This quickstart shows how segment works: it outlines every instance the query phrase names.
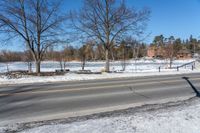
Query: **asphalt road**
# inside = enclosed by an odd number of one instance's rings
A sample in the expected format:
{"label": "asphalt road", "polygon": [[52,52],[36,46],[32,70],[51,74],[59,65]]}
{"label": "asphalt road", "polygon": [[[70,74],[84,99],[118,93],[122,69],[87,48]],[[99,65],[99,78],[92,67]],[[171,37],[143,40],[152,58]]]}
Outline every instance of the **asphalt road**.
{"label": "asphalt road", "polygon": [[[19,122],[26,122],[46,120],[53,119],[58,119],[62,118],[88,114],[100,112],[126,108],[150,103],[157,103],[161,102],[172,101],[182,98],[189,98],[197,95],[198,91],[200,88],[200,72],[195,74],[174,75],[166,76],[145,77],[135,78],[126,78],[108,79],[100,80],[80,81],[68,82],[36,84],[30,84],[11,86],[0,86],[0,124],[7,124]],[[182,77],[189,77],[185,78]]]}

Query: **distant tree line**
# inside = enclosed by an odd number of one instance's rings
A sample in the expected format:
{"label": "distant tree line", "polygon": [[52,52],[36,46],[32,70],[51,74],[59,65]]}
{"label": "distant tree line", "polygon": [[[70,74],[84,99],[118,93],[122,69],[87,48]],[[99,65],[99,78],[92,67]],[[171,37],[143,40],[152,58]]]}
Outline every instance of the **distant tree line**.
{"label": "distant tree line", "polygon": [[[95,43],[94,41],[88,41],[88,42],[84,44],[80,47],[76,46],[76,47],[71,45],[63,47],[62,50],[57,50],[52,47],[48,49],[47,50],[44,54],[43,60],[47,60],[60,61],[66,62],[74,60],[81,61],[88,61],[105,60],[105,54],[102,54],[105,52],[103,46]],[[145,57],[147,52],[148,44],[138,42],[130,37],[123,39],[119,44],[115,44],[110,50],[109,57],[112,60],[135,59],[143,57]],[[188,50],[192,53],[200,53],[200,40],[197,39],[191,36],[188,39],[184,40],[179,39],[181,38],[176,38],[172,36],[168,38],[166,38],[163,35],[155,36],[155,37],[153,41],[150,45],[150,46],[161,47],[166,48],[168,54],[172,54],[170,55],[174,57],[174,56],[179,50],[183,49],[183,48]],[[0,51],[0,62],[5,62],[24,61],[26,62],[30,60],[30,61],[34,61],[29,50],[23,52],[9,51],[4,50]]]}
{"label": "distant tree line", "polygon": [[19,52],[9,51],[3,50],[1,51],[0,52],[0,62],[10,62],[21,61],[25,61],[26,60],[25,57],[25,52]]}
{"label": "distant tree line", "polygon": [[[44,54],[43,60],[49,60],[61,62],[66,62],[75,60],[78,61],[90,61],[105,60],[104,50],[102,45],[97,45],[90,43],[86,43],[80,47],[76,47],[72,46],[65,47],[61,50],[52,49],[48,49]],[[117,45],[112,48],[110,53],[109,56],[110,59],[115,60],[129,59],[142,57],[146,56],[147,45],[143,43],[134,44],[138,46],[137,51],[137,56],[135,52],[131,47],[133,47],[132,46],[124,41],[121,44]],[[32,57],[30,52],[28,51],[21,52],[9,51],[2,50],[1,52],[0,50],[0,62],[9,62],[22,61],[26,62],[30,61],[34,61],[34,59]]]}
{"label": "distant tree line", "polygon": [[[88,42],[84,44],[79,47],[71,46],[71,45],[63,47],[62,50],[57,50],[52,47],[52,48],[47,49],[47,50],[44,54],[43,60],[50,60],[62,62],[66,62],[74,60],[81,61],[88,61],[105,60],[105,54],[102,54],[105,52],[103,46],[97,44],[96,45],[94,41],[88,41]],[[165,48],[168,54],[165,58],[175,57],[176,54],[183,48],[188,50],[192,53],[200,53],[200,40],[197,39],[191,36],[187,39],[186,40],[182,40],[179,38],[175,38],[172,36],[168,38],[166,38],[163,35],[155,36],[153,42],[149,45],[152,46]],[[124,39],[118,44],[116,44],[110,49],[109,58],[114,61],[115,60],[124,60],[141,58],[146,56],[147,52],[148,45],[144,43],[141,43],[135,40],[130,37],[128,37]],[[7,62],[22,61],[26,62],[30,61],[34,61],[29,50],[23,52],[9,51],[3,50],[1,51],[0,52],[0,62]]]}
{"label": "distant tree line", "polygon": [[170,47],[168,46],[172,45],[175,52],[175,53],[182,49],[183,48],[187,49],[188,50],[193,54],[196,53],[200,53],[200,42],[199,38],[195,38],[191,35],[189,38],[184,40],[180,38],[175,38],[174,36],[166,37],[162,36],[164,35],[158,35],[160,36],[155,36],[154,40],[153,41],[150,45],[150,46],[163,47],[163,48],[166,47]]}

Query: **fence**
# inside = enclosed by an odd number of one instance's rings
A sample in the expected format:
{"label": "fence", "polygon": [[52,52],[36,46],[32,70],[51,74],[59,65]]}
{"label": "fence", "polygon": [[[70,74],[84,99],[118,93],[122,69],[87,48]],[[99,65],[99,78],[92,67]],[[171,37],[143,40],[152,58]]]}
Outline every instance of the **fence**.
{"label": "fence", "polygon": [[[200,62],[200,60],[196,60],[196,61],[194,61],[180,65],[180,66],[173,67],[170,69],[177,69],[175,70],[179,71],[179,69],[185,67],[185,68],[189,65],[191,65],[191,70],[194,70],[195,68],[196,62],[197,61]],[[159,69],[159,72],[161,72],[161,67],[157,68]]]}

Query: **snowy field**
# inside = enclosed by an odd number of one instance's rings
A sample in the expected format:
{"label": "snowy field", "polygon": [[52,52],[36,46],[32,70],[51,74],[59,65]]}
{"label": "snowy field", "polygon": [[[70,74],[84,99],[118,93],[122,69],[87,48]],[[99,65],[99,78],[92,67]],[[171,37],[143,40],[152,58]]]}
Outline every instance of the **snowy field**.
{"label": "snowy field", "polygon": [[[27,76],[17,79],[9,79],[5,76],[0,76],[0,84],[18,84],[25,83],[46,82],[64,81],[83,80],[87,80],[100,79],[109,78],[128,77],[147,76],[158,75],[179,74],[196,72],[200,72],[199,70],[196,70],[192,71],[192,65],[189,65],[180,69],[178,73],[176,69],[168,69],[169,63],[167,60],[149,60],[141,59],[136,61],[135,60],[131,60],[127,61],[126,68],[126,70],[122,72],[122,66],[120,61],[111,62],[110,68],[112,72],[113,71],[117,72],[118,73],[114,73],[90,74],[76,74],[72,71],[76,71],[81,69],[81,64],[82,63],[73,61],[74,62],[68,62],[67,65],[67,69],[70,69],[71,72],[63,76],[53,76],[45,77]],[[104,64],[106,63],[99,61],[95,62],[87,62],[86,65],[85,70],[90,70],[93,72],[101,72],[104,68]],[[41,71],[45,72],[48,71],[55,71],[56,69],[60,69],[59,62],[47,61],[49,62],[42,62],[41,67]],[[16,62],[12,63],[9,63],[8,66],[10,71],[19,70],[27,70],[27,63],[23,62]],[[193,59],[189,60],[175,60],[173,63],[173,67],[176,67],[186,63],[194,61]],[[7,70],[7,64],[3,63],[0,63],[0,73],[6,72]],[[161,72],[159,74],[159,67],[161,68]],[[33,63],[33,70],[35,70],[35,67]]]}
{"label": "snowy field", "polygon": [[[199,98],[194,98],[189,100],[181,102],[163,104],[161,105],[147,105],[142,107],[129,109],[102,115],[94,115],[90,118],[83,119],[79,119],[73,122],[51,122],[45,124],[39,125],[28,126],[22,127],[18,129],[20,127],[10,127],[14,130],[20,131],[20,133],[90,133],[148,133],[200,133],[200,103]],[[5,128],[0,128],[0,131],[5,131]]]}
{"label": "snowy field", "polygon": [[[164,72],[169,66],[169,62],[168,60],[164,60],[146,59],[141,59],[139,60],[130,60],[126,61],[126,70],[123,72],[147,72],[158,71],[158,69],[160,66],[162,70],[163,69]],[[90,70],[94,72],[99,72],[103,69],[104,69],[105,62],[99,61],[95,61],[97,62],[86,62],[85,70]],[[41,71],[55,71],[56,69],[60,69],[60,65],[59,62],[51,61],[43,61],[41,65]],[[28,70],[28,67],[26,62],[16,62],[12,63],[8,63],[9,69],[10,71],[19,70]],[[81,63],[76,61],[66,63],[68,67],[65,69],[70,69],[70,71],[76,71],[81,69]],[[122,66],[120,61],[111,62],[111,63],[110,67],[111,71],[118,71],[122,70]],[[175,60],[173,63],[172,67],[180,66],[181,65],[190,62],[195,61],[192,59],[188,60]],[[0,72],[7,72],[7,64],[3,63],[0,63]],[[191,65],[188,65],[186,69],[191,69]],[[33,70],[35,70],[35,66],[33,62],[32,68],[33,66]]]}

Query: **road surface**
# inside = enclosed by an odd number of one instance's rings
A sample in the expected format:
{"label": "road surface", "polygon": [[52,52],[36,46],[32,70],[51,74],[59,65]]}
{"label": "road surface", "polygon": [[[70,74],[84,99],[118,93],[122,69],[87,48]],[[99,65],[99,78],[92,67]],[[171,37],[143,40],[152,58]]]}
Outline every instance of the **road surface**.
{"label": "road surface", "polygon": [[[126,108],[151,103],[156,103],[176,100],[180,98],[189,98],[197,95],[198,91],[200,88],[200,72],[195,74],[191,74],[177,75],[148,77],[132,78],[127,78],[107,79],[101,80],[79,81],[69,82],[34,84],[15,85],[9,86],[0,86],[0,125],[9,124],[19,122],[26,122],[56,119],[81,115],[83,115]],[[185,78],[182,77],[189,77]]]}

